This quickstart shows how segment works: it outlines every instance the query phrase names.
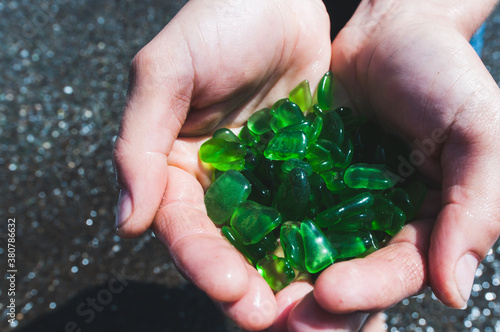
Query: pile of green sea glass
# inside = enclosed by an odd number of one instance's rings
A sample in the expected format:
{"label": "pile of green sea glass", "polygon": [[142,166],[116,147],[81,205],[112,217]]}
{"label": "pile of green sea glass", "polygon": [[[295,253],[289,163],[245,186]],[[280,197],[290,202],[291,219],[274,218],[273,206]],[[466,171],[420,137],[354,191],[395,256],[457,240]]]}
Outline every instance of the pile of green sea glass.
{"label": "pile of green sea glass", "polygon": [[333,75],[329,72],[322,77],[313,98],[308,81],[304,81],[291,91],[288,98],[279,100],[270,108],[261,109],[253,114],[237,136],[231,130],[224,128],[218,130],[200,147],[200,159],[216,168],[213,182],[205,194],[206,213],[216,225],[222,226],[222,233],[257,269],[274,291],[279,291],[300,275],[318,273],[335,262],[363,256],[377,249],[414,217],[426,194],[426,189],[422,182],[399,178],[397,171],[401,159],[409,155],[404,144],[394,136],[387,135],[373,123],[353,114],[351,110],[344,107],[333,109]]}

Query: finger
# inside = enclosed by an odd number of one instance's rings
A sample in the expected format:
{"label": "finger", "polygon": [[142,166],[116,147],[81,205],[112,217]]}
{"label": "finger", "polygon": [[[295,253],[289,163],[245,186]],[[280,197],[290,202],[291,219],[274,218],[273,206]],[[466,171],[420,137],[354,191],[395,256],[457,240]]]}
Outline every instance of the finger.
{"label": "finger", "polygon": [[153,229],[157,237],[162,241],[169,251],[175,264],[181,272],[198,287],[205,292],[214,300],[225,302],[232,302],[241,299],[248,290],[248,279],[247,264],[242,257],[221,235],[219,231],[208,217],[206,213],[203,197],[203,189],[193,176],[177,167],[169,166],[167,169],[169,181],[165,194],[165,198],[153,224]]}
{"label": "finger", "polygon": [[358,259],[337,263],[328,268],[320,275],[315,284],[314,296],[320,306],[329,312],[343,314],[358,311],[380,311],[422,290],[427,284],[427,252],[433,219],[415,221],[406,225],[390,242],[388,246],[376,251],[363,259]]}
{"label": "finger", "polygon": [[[470,137],[466,138],[467,145],[457,144],[444,146],[442,158],[443,162],[443,174],[447,174],[443,184],[443,198],[444,206],[438,218],[432,236],[429,258],[430,268],[430,283],[437,297],[447,305],[457,308],[465,306],[469,297],[477,267],[481,261],[498,238],[500,233],[500,193],[498,172],[500,144],[496,143],[498,135],[493,133],[494,137],[485,140],[483,134],[474,141]],[[484,127],[477,118],[475,124],[484,129]],[[488,122],[494,122],[489,117]]]}
{"label": "finger", "polygon": [[257,271],[249,265],[247,265],[248,277],[248,289],[242,298],[231,303],[224,303],[220,304],[221,309],[243,329],[253,331],[258,331],[269,327],[276,318],[277,312],[277,307],[273,292],[266,282]]}
{"label": "finger", "polygon": [[294,282],[276,294],[277,310],[277,317],[273,324],[269,329],[270,332],[288,332],[288,320],[290,313],[295,306],[300,301],[309,293],[313,290],[313,286],[307,282]]}
{"label": "finger", "polygon": [[356,312],[344,315],[332,314],[326,311],[318,305],[311,291],[292,311],[288,320],[288,328],[290,332],[308,331],[312,332],[319,331],[358,331],[367,317],[367,313]]}
{"label": "finger", "polygon": [[126,237],[138,236],[150,226],[160,204],[167,181],[166,170],[168,153],[184,122],[189,105],[193,81],[192,65],[189,64],[189,57],[179,34],[175,34],[175,25],[165,29],[162,36],[162,43],[168,44],[169,48],[157,46],[158,40],[154,40],[143,48],[136,56],[132,62],[130,71],[128,96],[113,154],[118,186],[120,190],[116,222],[119,234]]}

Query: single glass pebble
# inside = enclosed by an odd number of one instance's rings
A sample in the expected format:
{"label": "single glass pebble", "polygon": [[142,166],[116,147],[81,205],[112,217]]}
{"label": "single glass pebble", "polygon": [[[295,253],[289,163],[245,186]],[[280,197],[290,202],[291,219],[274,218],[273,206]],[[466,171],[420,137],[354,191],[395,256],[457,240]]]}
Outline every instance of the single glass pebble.
{"label": "single glass pebble", "polygon": [[305,158],[308,143],[306,135],[301,131],[283,131],[278,133],[277,133],[269,143],[268,146],[264,152],[264,156],[269,159],[274,160],[287,160],[292,158],[301,159]]}
{"label": "single glass pebble", "polygon": [[344,126],[343,122],[338,113],[332,110],[333,111],[324,112],[323,116],[323,128],[320,135],[320,138],[330,141],[334,143],[339,146],[341,145],[344,139]]}
{"label": "single glass pebble", "polygon": [[302,236],[300,229],[300,223],[296,222],[287,221],[281,226],[280,233],[280,242],[283,248],[285,256],[288,260],[293,268],[298,270],[305,271],[305,259],[304,246]]}
{"label": "single glass pebble", "polygon": [[416,210],[412,203],[411,198],[405,190],[401,188],[396,188],[386,196],[394,205],[402,210],[408,220],[412,220],[415,215]]}
{"label": "single glass pebble", "polygon": [[289,99],[287,98],[284,98],[277,100],[273,105],[271,108],[271,112],[272,111],[276,110],[279,107],[286,102],[289,102]]}
{"label": "single glass pebble", "polygon": [[273,208],[264,206],[252,201],[247,200],[238,206],[232,216],[230,222],[231,227],[236,231],[244,244],[255,244],[261,240],[281,223],[281,216],[277,210]]}
{"label": "single glass pebble", "polygon": [[320,173],[320,175],[324,180],[328,189],[332,192],[338,192],[344,189],[346,186],[344,182],[344,169],[340,168],[333,168],[331,169]]}
{"label": "single glass pebble", "polygon": [[334,100],[333,96],[334,90],[334,81],[332,72],[328,71],[321,79],[319,83],[316,91],[316,95],[317,103],[319,108],[325,111],[333,109],[334,104]]}
{"label": "single glass pebble", "polygon": [[272,112],[273,116],[270,123],[272,130],[276,133],[281,129],[289,126],[301,123],[305,121],[305,117],[299,106],[294,103],[287,101],[282,104],[276,109]]}
{"label": "single glass pebble", "polygon": [[373,210],[368,209],[358,213],[342,218],[339,222],[329,227],[329,230],[336,231],[345,231],[349,232],[364,229],[365,227],[369,227],[375,218]]}
{"label": "single glass pebble", "polygon": [[314,104],[312,108],[313,109],[313,113],[318,117],[323,117],[326,111],[325,111],[322,109],[316,104]]}
{"label": "single glass pebble", "polygon": [[272,254],[269,254],[258,262],[256,267],[261,276],[265,279],[268,284],[273,291],[277,292],[284,288],[292,282],[295,278],[295,273],[292,267],[286,258],[276,256]]}
{"label": "single glass pebble", "polygon": [[392,236],[394,236],[403,226],[406,218],[402,210],[397,207],[390,201],[386,199],[380,195],[374,195],[374,201],[372,207],[375,217],[372,223],[368,228],[374,230],[378,230],[383,231]]}
{"label": "single glass pebble", "polygon": [[226,141],[234,142],[242,144],[240,143],[242,143],[238,136],[236,135],[230,130],[226,128],[221,128],[217,130],[216,130],[213,135],[213,138],[217,138],[222,139]]}
{"label": "single glass pebble", "polygon": [[[202,144],[200,148],[200,158],[203,162],[215,164],[216,163],[224,165],[239,161],[244,161],[244,158],[247,152],[246,146],[236,142],[228,141],[218,138],[211,138]],[[218,169],[225,170],[217,167]]]}
{"label": "single glass pebble", "polygon": [[307,176],[311,176],[313,171],[311,166],[308,162],[295,158],[291,158],[286,161],[281,165],[281,169],[284,174],[288,174],[291,170],[297,167],[299,167],[305,170],[307,175]]}
{"label": "single glass pebble", "polygon": [[398,179],[385,165],[376,165],[359,163],[349,166],[346,170],[344,176],[344,181],[346,185],[352,188],[364,188],[372,190],[382,190],[390,188],[397,184]]}
{"label": "single glass pebble", "polygon": [[338,254],[319,228],[310,220],[306,219],[301,224],[301,231],[304,244],[305,262],[305,266],[308,272],[312,273],[316,273],[324,269],[330,265],[333,264],[336,259]]}
{"label": "single glass pebble", "polygon": [[317,215],[315,220],[316,224],[320,227],[329,227],[341,221],[341,219],[360,212],[365,210],[373,205],[374,199],[370,192],[365,192],[358,195],[347,201],[342,202],[338,204],[323,211]]}
{"label": "single glass pebble", "polygon": [[311,108],[312,104],[312,97],[309,82],[308,80],[304,80],[295,87],[289,94],[289,100],[294,103],[298,105],[303,112],[305,112]]}
{"label": "single glass pebble", "polygon": [[297,167],[289,172],[285,180],[281,184],[275,197],[272,205],[280,212],[284,220],[291,221],[300,221],[305,217],[306,207],[310,198],[310,187],[307,173],[303,168]]}
{"label": "single glass pebble", "polygon": [[270,109],[264,108],[252,114],[248,120],[247,125],[250,131],[257,135],[263,134],[271,130],[270,123],[273,116]]}
{"label": "single glass pebble", "polygon": [[351,139],[349,134],[345,134],[344,140],[341,146],[340,147],[340,151],[342,152],[343,162],[337,164],[338,167],[347,168],[351,163],[353,159],[354,153],[354,147],[352,139]]}
{"label": "single glass pebble", "polygon": [[306,154],[306,158],[308,162],[311,166],[314,171],[320,173],[328,170],[334,167],[334,164],[331,152],[319,142],[316,142],[308,147]]}
{"label": "single glass pebble", "polygon": [[210,164],[214,167],[214,168],[218,170],[225,171],[232,169],[233,170],[240,171],[244,169],[245,167],[245,159],[241,159],[243,160],[237,160],[225,162],[220,162],[216,163],[216,162]]}
{"label": "single glass pebble", "polygon": [[244,170],[240,173],[242,173],[251,185],[251,192],[247,200],[253,201],[262,205],[270,205],[272,201],[271,198],[271,193],[270,191],[255,174],[248,170]]}
{"label": "single glass pebble", "polygon": [[373,248],[378,250],[380,247],[378,240],[367,230],[360,230],[358,231],[350,232],[332,231],[326,232],[325,235],[328,240],[338,253],[337,259],[353,258],[363,254],[367,251]]}
{"label": "single glass pebble", "polygon": [[229,220],[239,204],[246,200],[250,194],[251,190],[251,186],[248,180],[240,173],[234,170],[229,170],[217,178],[208,189],[205,195],[204,200],[208,216],[215,224],[220,225]]}

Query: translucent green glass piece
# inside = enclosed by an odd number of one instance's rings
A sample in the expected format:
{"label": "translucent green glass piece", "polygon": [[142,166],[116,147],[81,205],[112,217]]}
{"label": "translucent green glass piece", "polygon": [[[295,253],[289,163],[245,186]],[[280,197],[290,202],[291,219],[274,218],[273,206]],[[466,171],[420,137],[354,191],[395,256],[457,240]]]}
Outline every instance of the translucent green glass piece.
{"label": "translucent green glass piece", "polygon": [[300,167],[296,167],[289,172],[285,180],[281,184],[275,197],[272,205],[280,212],[284,220],[289,221],[291,220],[296,221],[302,220],[305,216],[307,204],[310,198],[310,187],[308,177],[306,171]]}
{"label": "translucent green glass piece", "polygon": [[242,142],[246,145],[251,147],[257,145],[257,144],[259,140],[259,136],[251,132],[247,126],[243,126],[238,136]]}
{"label": "translucent green glass piece", "polygon": [[377,165],[365,164],[359,163],[361,164],[354,164],[348,167],[344,175],[344,180],[346,185],[352,188],[366,188],[372,190],[384,190],[393,187],[398,181],[397,177],[384,165]]}
{"label": "translucent green glass piece", "polygon": [[317,88],[316,95],[318,106],[320,108],[323,110],[332,110],[334,102],[333,93],[334,89],[333,78],[333,74],[329,71],[322,77],[319,83]]}
{"label": "translucent green glass piece", "polygon": [[205,142],[201,145],[199,154],[202,161],[208,163],[230,163],[239,160],[244,160],[247,150],[245,146],[236,142],[227,141],[223,139],[217,138],[211,138]]}
{"label": "translucent green glass piece", "polygon": [[374,199],[370,192],[366,192],[360,194],[349,200],[340,203],[318,214],[315,219],[316,223],[319,227],[329,227],[341,221],[341,219],[357,213],[359,213],[369,208],[373,205]]}
{"label": "translucent green glass piece", "polygon": [[273,116],[270,109],[264,108],[252,114],[248,120],[247,125],[251,132],[255,134],[260,135],[265,133],[271,130],[270,123]]}
{"label": "translucent green glass piece", "polygon": [[320,173],[320,175],[324,180],[328,189],[332,192],[338,192],[344,189],[346,186],[344,183],[344,170],[341,168],[333,168],[324,172]]}
{"label": "translucent green glass piece", "polygon": [[317,104],[314,104],[312,108],[313,108],[313,111],[315,115],[319,117],[323,117],[325,112],[325,111],[320,108]]}
{"label": "translucent green glass piece", "polygon": [[370,209],[363,211],[341,219],[338,223],[331,226],[328,230],[341,231],[354,231],[362,229],[371,225],[371,224],[375,218],[374,212]]}
{"label": "translucent green glass piece", "polygon": [[358,195],[364,192],[369,192],[369,190],[367,189],[358,189],[347,187],[345,189],[338,193],[338,197],[339,197],[341,201],[345,201],[349,200]]}
{"label": "translucent green glass piece", "polygon": [[408,220],[412,220],[416,212],[415,208],[413,205],[409,195],[403,188],[397,188],[387,195],[388,199],[393,202],[392,203],[403,211]]}
{"label": "translucent green glass piece", "polygon": [[282,104],[276,109],[272,112],[273,116],[271,120],[270,125],[273,131],[277,132],[281,129],[287,127],[291,125],[298,124],[305,121],[305,117],[300,108],[294,103],[287,101]]}
{"label": "translucent green glass piece", "polygon": [[[331,207],[337,203],[334,195],[328,189],[326,184],[322,177],[318,173],[313,173],[309,179],[310,183],[311,191],[311,202],[314,202],[317,206],[319,211],[325,210],[327,208]],[[314,216],[317,214],[315,212]]]}
{"label": "translucent green glass piece", "polygon": [[287,174],[293,169],[297,167],[299,167],[305,170],[307,175],[307,176],[311,176],[313,171],[311,165],[307,162],[299,159],[293,158],[286,160],[281,166],[281,169],[283,173]]}
{"label": "translucent green glass piece", "polygon": [[286,102],[289,102],[289,99],[287,98],[282,98],[275,102],[271,108],[272,111],[276,110],[279,107]]}
{"label": "translucent green glass piece", "polygon": [[306,112],[311,107],[312,103],[312,97],[309,82],[308,80],[304,80],[291,91],[289,95],[289,100],[294,103],[298,105],[303,112]]}
{"label": "translucent green glass piece", "polygon": [[226,128],[221,128],[217,130],[216,130],[213,135],[213,138],[217,138],[228,141],[239,143],[241,144],[242,143],[238,136],[236,135],[230,130]]}
{"label": "translucent green glass piece", "polygon": [[377,239],[373,237],[369,230],[362,230],[360,231],[349,232],[329,231],[325,235],[330,242],[333,248],[337,249],[338,255],[337,259],[341,259],[352,258],[363,254],[370,249],[374,248],[379,250],[380,246]]}
{"label": "translucent green glass piece", "polygon": [[323,128],[320,135],[320,138],[330,141],[340,146],[344,139],[344,124],[338,113],[332,110],[333,111],[324,112],[323,116]]}
{"label": "translucent green glass piece", "polygon": [[[410,198],[410,200],[415,209],[415,213],[419,212],[418,211],[422,205],[427,194],[427,188],[422,182],[418,181],[412,183],[406,188],[406,192],[407,192]],[[407,219],[410,220],[410,218]]]}
{"label": "translucent green glass piece", "polygon": [[257,263],[258,259],[251,254],[247,248],[241,241],[234,230],[230,227],[227,226],[223,226],[221,230],[222,233],[225,237],[239,252],[244,255],[253,266]]}
{"label": "translucent green glass piece", "polygon": [[309,145],[314,143],[318,140],[322,130],[324,121],[322,117],[319,116],[315,118],[312,125],[312,132],[308,138],[309,140]]}
{"label": "translucent green glass piece", "polygon": [[305,261],[305,268],[311,273],[316,273],[324,269],[335,262],[338,253],[333,247],[318,227],[310,220],[306,219],[301,224],[301,231],[304,243]]}
{"label": "translucent green glass piece", "polygon": [[238,172],[233,170],[229,170],[221,175],[209,188],[206,193],[204,199],[208,215],[213,222],[219,225],[224,223],[229,220],[239,204],[246,200],[249,195],[251,190],[251,186],[247,179],[243,175]]}
{"label": "translucent green glass piece", "polygon": [[374,195],[374,202],[372,208],[375,215],[375,219],[369,227],[370,229],[384,231],[388,234],[392,236],[396,234],[403,226],[406,218],[402,210],[397,207],[391,202],[380,195]]}
{"label": "translucent green glass piece", "polygon": [[322,172],[333,168],[334,164],[331,152],[327,148],[320,144],[321,143],[316,142],[316,143],[310,145],[307,150],[306,157],[307,160],[310,164],[314,172]]}
{"label": "translucent green glass piece", "polygon": [[269,159],[274,160],[287,160],[292,158],[303,159],[306,153],[308,143],[306,135],[301,131],[283,131],[278,133],[277,133],[269,143],[268,146],[264,152],[264,156]]}
{"label": "translucent green glass piece", "polygon": [[252,201],[245,201],[238,206],[232,216],[230,222],[231,227],[236,231],[244,244],[254,244],[260,241],[265,236],[280,224],[281,220],[281,216],[277,210],[273,208],[264,206]]}
{"label": "translucent green glass piece", "polygon": [[341,146],[340,147],[340,151],[342,152],[342,156],[343,160],[341,163],[337,164],[338,166],[344,168],[348,167],[351,163],[353,159],[354,153],[354,147],[352,139],[351,140],[350,135],[346,134],[344,138],[344,140]]}
{"label": "translucent green glass piece", "polygon": [[251,185],[251,192],[248,198],[250,200],[263,205],[270,205],[272,201],[271,200],[271,193],[269,189],[264,185],[260,179],[251,172],[245,169],[242,173]]}
{"label": "translucent green glass piece", "polygon": [[215,163],[211,163],[212,166],[218,170],[223,171],[227,171],[231,169],[231,170],[242,171],[245,167],[245,161],[244,159],[242,160],[238,160],[226,162]]}
{"label": "translucent green glass piece", "polygon": [[305,271],[305,259],[304,246],[302,237],[302,233],[300,231],[300,223],[294,222],[288,222],[284,223],[281,227],[280,232],[280,240],[285,256],[288,260],[293,268],[303,271]]}
{"label": "translucent green glass piece", "polygon": [[266,281],[273,291],[277,292],[284,288],[289,284],[295,279],[295,273],[289,262],[284,258],[280,257],[270,254],[265,257],[258,262],[256,266],[257,270]]}

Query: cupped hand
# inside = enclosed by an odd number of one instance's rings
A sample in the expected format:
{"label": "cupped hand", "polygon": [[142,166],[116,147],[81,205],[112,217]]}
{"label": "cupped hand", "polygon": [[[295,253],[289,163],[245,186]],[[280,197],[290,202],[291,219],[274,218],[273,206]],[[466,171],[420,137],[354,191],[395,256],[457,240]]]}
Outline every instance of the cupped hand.
{"label": "cupped hand", "polygon": [[198,153],[199,145],[218,127],[236,128],[244,123],[251,113],[286,95],[293,87],[307,77],[314,87],[330,65],[331,45],[329,35],[329,19],[322,2],[313,0],[251,1],[213,1],[191,0],[156,37],[137,54],[132,63],[128,98],[114,152],[114,158],[120,192],[116,222],[119,234],[126,237],[137,236],[150,227],[165,245],[181,273],[221,305],[222,309],[242,327],[254,330],[268,327],[276,319],[277,304],[273,293],[264,280],[223,237],[207,216],[203,201],[204,189],[210,184],[210,176],[199,162]]}
{"label": "cupped hand", "polygon": [[493,7],[495,1],[487,1],[479,5],[471,0],[458,3],[451,1],[363,1],[351,20],[332,43],[332,69],[342,87],[349,95],[353,105],[360,112],[374,117],[389,131],[405,139],[413,149],[409,159],[400,165],[399,174],[403,179],[416,169],[440,185],[438,191],[431,191],[433,206],[428,207],[421,220],[410,224],[386,247],[363,259],[336,264],[324,271],[315,284],[314,297],[321,308],[333,313],[344,314],[356,311],[383,309],[429,286],[443,303],[456,308],[464,307],[469,297],[476,269],[500,234],[500,174],[498,170],[500,159],[500,90],[477,55],[469,44],[468,39]]}

